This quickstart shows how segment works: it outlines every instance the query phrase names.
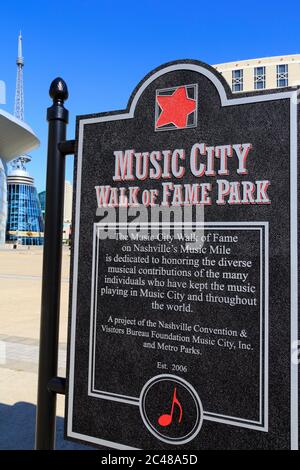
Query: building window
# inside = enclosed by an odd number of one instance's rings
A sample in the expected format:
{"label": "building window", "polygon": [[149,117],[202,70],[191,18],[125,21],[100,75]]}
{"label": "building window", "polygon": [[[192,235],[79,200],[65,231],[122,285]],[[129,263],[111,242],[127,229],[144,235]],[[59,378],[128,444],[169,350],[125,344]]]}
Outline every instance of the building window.
{"label": "building window", "polygon": [[286,64],[279,64],[281,65],[277,65],[277,87],[284,87],[288,86],[288,65]]}
{"label": "building window", "polygon": [[18,242],[25,245],[43,245],[43,239],[44,223],[42,217],[40,204],[35,187],[31,185],[19,183],[17,184],[8,182],[8,208],[7,231],[7,242]]}
{"label": "building window", "polygon": [[232,91],[235,92],[239,92],[243,91],[243,70],[241,69],[237,70],[233,70],[232,73]]}
{"label": "building window", "polygon": [[266,71],[265,67],[261,66],[262,67],[255,67],[254,70],[254,88],[257,90],[261,89],[265,89],[266,85]]}

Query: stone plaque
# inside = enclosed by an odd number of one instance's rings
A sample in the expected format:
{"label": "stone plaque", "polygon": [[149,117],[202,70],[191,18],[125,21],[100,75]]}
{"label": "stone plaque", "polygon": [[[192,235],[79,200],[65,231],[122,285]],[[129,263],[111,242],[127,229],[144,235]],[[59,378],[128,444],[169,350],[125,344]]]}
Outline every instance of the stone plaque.
{"label": "stone plaque", "polygon": [[208,65],[195,61],[178,61],[161,66],[146,76],[133,92],[126,110],[77,117],[77,153],[75,162],[74,237],[72,251],[66,437],[102,447],[124,449],[191,450],[214,449],[298,449],[298,331],[297,182],[297,89],[290,88],[244,94],[232,94],[223,77]]}

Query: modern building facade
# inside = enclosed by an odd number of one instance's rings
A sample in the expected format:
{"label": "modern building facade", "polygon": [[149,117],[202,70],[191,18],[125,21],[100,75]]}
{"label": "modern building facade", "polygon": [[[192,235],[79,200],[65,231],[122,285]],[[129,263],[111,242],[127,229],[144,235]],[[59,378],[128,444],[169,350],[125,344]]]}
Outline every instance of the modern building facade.
{"label": "modern building facade", "polygon": [[[42,245],[44,237],[44,223],[41,210],[40,202],[34,185],[34,181],[27,171],[26,166],[32,159],[28,155],[22,154],[13,161],[7,177],[8,203],[7,232],[7,243],[17,243],[25,245]],[[24,61],[22,53],[22,37],[20,32],[18,39],[17,75],[14,115],[21,121],[24,121],[24,104],[23,73]]]}
{"label": "modern building facade", "polygon": [[66,179],[64,189],[64,223],[71,223],[72,219],[72,199],[73,191],[72,184],[68,181]]}
{"label": "modern building facade", "polygon": [[26,169],[19,157],[18,161],[19,165],[14,168],[9,174],[7,178],[8,196],[8,205],[7,242],[16,243],[24,245],[42,245],[44,240],[44,223],[40,203],[34,183],[33,177],[31,179]]}
{"label": "modern building facade", "polygon": [[[64,187],[64,209],[63,232],[63,241],[68,242],[71,236],[72,216],[72,208],[73,188],[71,182],[66,180]],[[46,204],[46,191],[41,191],[38,195],[39,200],[44,220],[45,220]]]}
{"label": "modern building facade", "polygon": [[0,246],[4,244],[5,242],[6,220],[7,222],[7,185],[6,178],[5,163],[0,157]]}
{"label": "modern building facade", "polygon": [[300,54],[289,55],[238,61],[214,65],[215,69],[223,75],[234,93],[258,91],[260,90],[281,88],[289,86],[296,86],[300,85]]}
{"label": "modern building facade", "polygon": [[0,109],[0,244],[5,244],[8,208],[7,191],[7,171],[8,163],[21,154],[32,150],[39,146],[39,140],[29,126],[12,115]]}
{"label": "modern building facade", "polygon": [[63,240],[66,244],[67,243],[69,242],[71,237],[72,223],[72,202],[73,190],[72,185],[69,181],[65,181],[64,194],[64,214],[63,235]]}
{"label": "modern building facade", "polygon": [[45,214],[46,198],[46,191],[41,191],[43,192],[38,193],[38,196],[41,208],[43,219],[44,221],[45,219]]}

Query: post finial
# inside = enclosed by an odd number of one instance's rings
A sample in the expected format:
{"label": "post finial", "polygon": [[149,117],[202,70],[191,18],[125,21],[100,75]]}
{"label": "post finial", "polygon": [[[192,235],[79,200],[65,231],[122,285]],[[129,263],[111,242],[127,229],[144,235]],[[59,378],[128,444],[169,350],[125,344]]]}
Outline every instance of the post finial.
{"label": "post finial", "polygon": [[50,97],[53,99],[53,102],[57,102],[59,101],[63,102],[68,99],[68,90],[67,86],[65,82],[62,78],[58,77],[57,78],[53,80],[50,86],[49,93]]}

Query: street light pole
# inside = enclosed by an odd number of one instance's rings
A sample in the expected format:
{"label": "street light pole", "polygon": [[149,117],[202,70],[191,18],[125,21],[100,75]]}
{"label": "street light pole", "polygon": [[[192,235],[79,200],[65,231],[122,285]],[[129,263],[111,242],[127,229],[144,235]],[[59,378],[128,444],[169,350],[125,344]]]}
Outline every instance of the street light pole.
{"label": "street light pole", "polygon": [[36,429],[36,440],[35,449],[40,450],[55,449],[56,395],[49,385],[50,381],[57,375],[58,353],[60,296],[61,278],[62,244],[63,210],[64,201],[65,155],[58,145],[66,139],[66,130],[68,122],[68,111],[64,107],[64,102],[68,97],[67,85],[61,78],[57,78],[51,84],[49,93],[53,101],[53,105],[47,109],[47,119],[49,124],[47,165],[46,202],[45,229],[43,263],[42,293],[41,312],[40,335],[39,369]]}

